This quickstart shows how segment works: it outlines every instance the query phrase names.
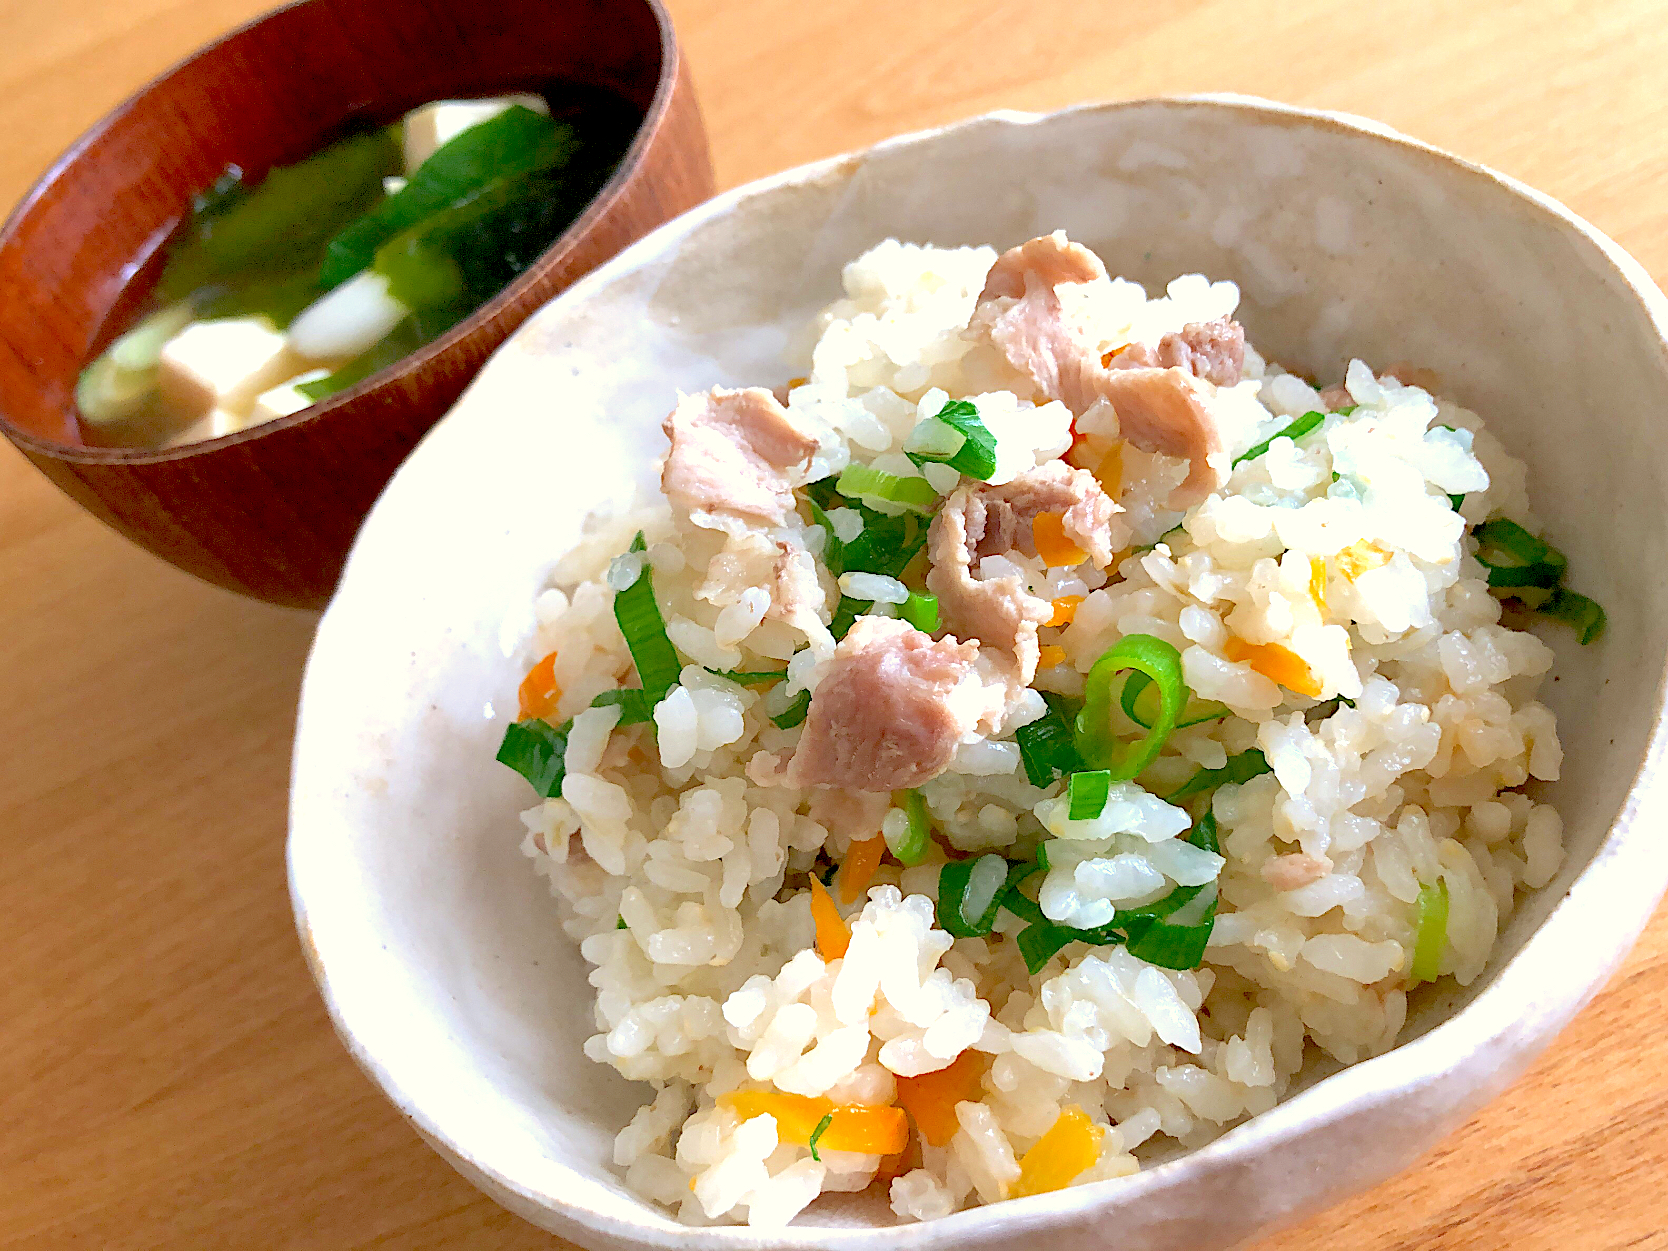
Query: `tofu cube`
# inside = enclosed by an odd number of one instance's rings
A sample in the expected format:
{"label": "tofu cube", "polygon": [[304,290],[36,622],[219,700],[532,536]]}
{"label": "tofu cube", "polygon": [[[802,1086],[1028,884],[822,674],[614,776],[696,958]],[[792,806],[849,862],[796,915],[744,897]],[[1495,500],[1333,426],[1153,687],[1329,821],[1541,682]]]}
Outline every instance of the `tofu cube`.
{"label": "tofu cube", "polygon": [[295,358],[288,348],[286,336],[263,317],[239,317],[191,323],[164,346],[159,359],[159,385],[163,403],[183,419],[202,418],[218,408],[234,414],[246,414],[257,396],[303,369],[306,363]]}
{"label": "tofu cube", "polygon": [[224,409],[215,408],[190,426],[169,439],[167,446],[179,446],[204,441],[242,430],[250,423],[244,416]]}
{"label": "tofu cube", "polygon": [[478,99],[436,101],[406,115],[404,122],[404,155],[407,174],[412,173],[438,148],[464,130],[491,119],[514,105],[519,104],[538,113],[548,113],[548,106],[539,96],[518,94],[510,96]]}
{"label": "tofu cube", "polygon": [[249,421],[251,425],[268,421],[300,411],[310,406],[315,402],[297,389],[299,385],[328,377],[329,371],[324,369],[316,369],[300,375],[262,393],[256,398]]}

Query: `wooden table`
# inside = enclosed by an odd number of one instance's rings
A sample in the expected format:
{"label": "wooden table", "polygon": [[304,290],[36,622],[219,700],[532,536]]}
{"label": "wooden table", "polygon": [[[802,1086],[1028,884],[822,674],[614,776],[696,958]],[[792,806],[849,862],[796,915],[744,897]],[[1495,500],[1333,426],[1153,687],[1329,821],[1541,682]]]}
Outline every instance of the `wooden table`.
{"label": "wooden table", "polygon": [[[331,1031],[296,946],[283,874],[285,798],[293,708],[314,618],[241,600],[179,574],[101,528],[6,448],[0,455],[0,944],[0,1246],[533,1248],[553,1240],[489,1203],[430,1152],[346,1057]],[[1348,0],[672,0],[707,112],[721,186],[911,129],[998,107],[1041,109],[1092,98],[1228,89],[1364,113],[1540,186],[1610,232],[1661,278],[1668,273],[1668,24],[1649,0],[1366,3]],[[1616,979],[1526,1079],[1412,1172],[1263,1245],[1287,1250],[1668,1248],[1668,1074],[1668,913],[1663,913]],[[0,0],[0,200],[10,203],[82,129],[152,73],[263,7],[261,0]]]}

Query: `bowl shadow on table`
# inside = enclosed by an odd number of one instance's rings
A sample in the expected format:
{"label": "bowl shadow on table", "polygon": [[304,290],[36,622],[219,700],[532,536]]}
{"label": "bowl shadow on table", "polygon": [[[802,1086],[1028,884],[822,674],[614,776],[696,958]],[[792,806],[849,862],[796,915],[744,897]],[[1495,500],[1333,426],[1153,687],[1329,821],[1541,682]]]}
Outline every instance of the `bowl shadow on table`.
{"label": "bowl shadow on table", "polygon": [[[628,500],[658,426],[674,389],[784,380],[780,349],[839,288],[839,266],[885,237],[1002,247],[1059,227],[1150,288],[1195,270],[1240,283],[1250,336],[1275,358],[1331,382],[1352,355],[1433,367],[1528,466],[1543,521],[1612,621],[1606,641],[1591,649],[1551,632],[1559,678],[1546,692],[1565,729],[1564,779],[1555,792],[1566,822],[1569,858],[1552,886],[1520,904],[1485,975],[1464,991],[1418,991],[1404,1043],[1388,1056],[1334,1076],[1307,1074],[1300,1097],[1179,1161],[1119,1182],[966,1213],[910,1231],[911,1245],[1007,1245],[1052,1223],[1068,1245],[1088,1245],[1096,1215],[1121,1221],[1132,1248],[1218,1245],[1278,1225],[1404,1166],[1518,1073],[1618,960],[1663,883],[1659,862],[1645,860],[1640,770],[1656,763],[1667,588],[1635,574],[1668,558],[1659,510],[1665,458],[1643,419],[1572,447],[1569,422],[1592,408],[1647,414],[1668,405],[1663,341],[1599,243],[1481,170],[1363,130],[1262,105],[1197,102],[1134,102],[1033,120],[1003,115],[818,167],[778,186],[696,213],[533,320],[399,477],[370,521],[311,661],[298,754],[291,864],[299,908],[328,925],[326,998],[396,1099],[413,1099],[428,1133],[499,1201],[573,1237],[572,1211],[589,1203],[588,1230],[628,1218],[607,1141],[629,1113],[612,1078],[579,1054],[591,1011],[580,965],[544,959],[567,942],[528,864],[513,851],[529,793],[490,759],[503,723],[482,715],[481,700],[509,695],[525,663],[502,619],[526,611],[546,567],[592,505]],[[496,1000],[446,1046],[476,1090],[514,1089],[492,1114],[533,1128],[502,1154],[440,1094],[421,1060],[392,1057],[362,1002],[376,943],[400,950],[417,1002]],[[402,747],[370,768],[389,788],[387,804],[331,801],[331,756],[357,761],[379,737]],[[326,888],[323,869],[337,860],[359,872],[381,917],[360,939],[343,933],[343,914],[360,901]],[[563,489],[535,502],[507,490],[488,448],[518,447],[531,475],[559,472]],[[427,502],[446,491],[482,504],[465,532],[424,517]],[[657,1246],[707,1238],[631,1208],[635,1235]],[[435,915],[449,918],[457,951],[440,958],[422,926]],[[420,884],[400,864],[414,844],[433,860]],[[419,585],[401,545],[416,541],[430,554]],[[593,1109],[601,1122],[550,1129],[568,1109]],[[1540,929],[1582,873],[1593,877],[1544,933]],[[845,1207],[818,1203],[808,1223],[848,1221]],[[558,1137],[582,1148],[566,1158],[532,1149]],[[326,846],[331,829],[350,836],[340,857]],[[554,428],[532,396],[565,414]]]}

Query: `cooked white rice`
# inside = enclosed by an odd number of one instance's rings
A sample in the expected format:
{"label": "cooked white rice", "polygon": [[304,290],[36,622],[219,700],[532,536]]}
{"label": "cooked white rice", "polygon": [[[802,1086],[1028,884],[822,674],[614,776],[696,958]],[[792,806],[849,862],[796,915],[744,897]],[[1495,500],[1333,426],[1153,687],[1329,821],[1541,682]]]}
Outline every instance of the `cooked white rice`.
{"label": "cooked white rice", "polygon": [[[631,1188],[693,1222],[786,1223],[821,1193],[882,1186],[899,1218],[929,1219],[1009,1194],[1026,1153],[1072,1105],[1104,1129],[1097,1161],[1070,1184],[1122,1177],[1158,1148],[1195,1147],[1274,1105],[1317,1051],[1348,1064],[1394,1046],[1406,1016],[1416,900],[1423,884],[1446,883],[1451,909],[1441,971],[1463,985],[1478,977],[1519,895],[1552,879],[1563,856],[1558,812],[1522,793],[1525,782],[1558,778],[1561,754],[1551,712],[1534,698],[1552,652],[1531,634],[1504,627],[1465,526],[1502,513],[1528,522],[1523,470],[1470,412],[1352,361],[1345,380],[1354,408],[1300,443],[1280,439],[1184,517],[1161,506],[1183,462],[1126,448],[1121,502],[1134,538],[1114,570],[1048,568],[1015,552],[1005,558],[1046,598],[1084,597],[1071,624],[1041,632],[1066,658],[1038,670],[1037,687],[1077,695],[1092,662],[1122,636],[1144,632],[1175,644],[1194,695],[1227,703],[1236,715],[1177,731],[1142,781],[1159,795],[1255,746],[1274,771],[1215,793],[1223,861],[1176,838],[1189,818],[1139,786],[1118,787],[1098,822],[1068,822],[1058,792],[1028,783],[1012,730],[1045,710],[1033,695],[995,738],[962,743],[950,770],[921,786],[935,827],[960,852],[1052,853],[1038,899],[1050,919],[1087,926],[1173,885],[1218,880],[1219,912],[1201,968],[1158,969],[1118,946],[1069,945],[1033,977],[1014,949],[1018,918],[1002,912],[990,938],[953,939],[934,923],[941,850],[907,870],[888,858],[847,916],[853,936],[845,958],[825,963],[814,943],[809,874],[845,857],[851,834],[830,832],[832,799],[782,785],[774,770],[801,734],[769,720],[827,670],[828,634],[768,618],[774,546],[711,518],[675,522],[666,502],[596,522],[540,595],[528,663],[553,651],[561,718],[573,717],[562,794],[525,812],[526,850],[559,899],[562,924],[591,966],[597,1028],[585,1053],[654,1091],[616,1140],[614,1158]],[[1039,404],[1002,358],[965,329],[995,252],[885,242],[845,268],[845,297],[827,308],[790,410],[824,435],[811,479],[857,461],[911,475],[903,441],[950,398],[971,398],[998,441],[997,482],[1068,451],[1072,416],[1060,404]],[[954,1108],[959,1130],[945,1147],[914,1140],[902,1161],[782,1142],[773,1116],[741,1117],[715,1100],[740,1088],[867,1104],[892,1103],[899,1079],[941,1069],[970,1048],[984,1058],[980,1097]],[[596,694],[636,682],[611,603],[646,558],[671,640],[689,664],[649,725],[616,728],[619,709],[588,707]],[[1110,349],[1233,312],[1237,290],[1190,274],[1153,300],[1133,282],[1102,283],[1068,309]],[[1216,414],[1235,456],[1324,402],[1313,386],[1248,352],[1243,382],[1216,395]],[[1289,648],[1342,705],[1300,697],[1223,653],[1230,637]],[[891,615],[908,590],[891,576],[822,574],[824,624],[841,591]],[[787,682],[746,688],[707,671],[786,668]],[[1277,857],[1311,856],[1325,871],[1286,890]],[[793,515],[776,536],[820,552],[824,531]],[[831,525],[848,542],[863,518],[837,509]],[[953,488],[957,475],[930,465],[935,490]],[[1311,593],[1316,561],[1324,567],[1324,606]],[[621,555],[641,528],[646,555]],[[1441,496],[1464,492],[1463,521]]]}

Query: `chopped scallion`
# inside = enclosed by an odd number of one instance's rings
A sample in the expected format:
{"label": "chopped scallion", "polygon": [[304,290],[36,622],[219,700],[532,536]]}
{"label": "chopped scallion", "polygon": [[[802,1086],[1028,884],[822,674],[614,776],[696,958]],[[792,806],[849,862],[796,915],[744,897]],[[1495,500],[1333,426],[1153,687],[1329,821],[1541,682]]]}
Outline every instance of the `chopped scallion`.
{"label": "chopped scallion", "polygon": [[1587,597],[1560,587],[1554,591],[1550,599],[1540,610],[1544,615],[1572,626],[1576,630],[1579,642],[1583,645],[1590,644],[1602,634],[1607,623],[1606,613],[1597,602]]}
{"label": "chopped scallion", "polygon": [[1236,458],[1232,463],[1235,467],[1245,462],[1258,458],[1267,452],[1274,441],[1280,438],[1287,438],[1294,441],[1313,431],[1324,422],[1326,415],[1316,411],[1310,411],[1296,419],[1268,439],[1254,446]]}
{"label": "chopped scallion", "polygon": [[850,464],[841,474],[837,483],[839,493],[850,498],[876,500],[922,510],[930,509],[937,501],[937,493],[926,479],[918,477],[903,477],[883,472],[861,464]]}
{"label": "chopped scallion", "polygon": [[1436,980],[1447,945],[1447,931],[1449,908],[1449,894],[1445,880],[1439,879],[1435,884],[1422,886],[1415,903],[1415,944],[1410,970],[1410,981],[1414,984]]}
{"label": "chopped scallion", "polygon": [[[1120,706],[1128,718],[1143,729],[1150,729],[1159,711],[1158,693],[1150,678],[1140,671],[1131,671],[1124,683],[1120,697]],[[1179,729],[1227,717],[1230,711],[1225,705],[1215,701],[1191,699],[1176,722]]]}
{"label": "chopped scallion", "polygon": [[[651,569],[645,560],[636,580],[615,595],[614,614],[637,669],[642,688],[652,704],[658,703],[677,682],[681,669],[679,658],[667,635],[663,617],[654,596]],[[629,549],[634,552],[646,551],[644,535],[640,530]]]}
{"label": "chopped scallion", "polygon": [[1084,768],[1076,748],[1072,727],[1077,711],[1072,702],[1060,696],[1044,693],[1043,697],[1048,705],[1048,712],[1041,718],[1016,729],[1015,738],[1028,779],[1034,787],[1047,787],[1058,777]]}
{"label": "chopped scallion", "polygon": [[1091,820],[1100,816],[1104,809],[1109,795],[1111,776],[1107,770],[1078,771],[1068,775],[1067,790],[1069,800],[1068,818],[1073,821]]}
{"label": "chopped scallion", "polygon": [[1242,784],[1255,777],[1272,771],[1262,751],[1254,748],[1229,757],[1225,765],[1217,769],[1199,769],[1186,783],[1164,798],[1167,803],[1178,804],[1186,800],[1213,793],[1219,786],[1227,784]]}
{"label": "chopped scallion", "polygon": [[925,801],[919,790],[910,789],[895,793],[895,797],[908,821],[903,836],[894,840],[889,834],[887,838],[888,848],[899,862],[907,866],[920,863],[925,856],[930,844],[930,821]]}
{"label": "chopped scallion", "polygon": [[1003,858],[993,853],[978,858],[949,862],[940,871],[938,890],[937,917],[939,926],[956,938],[981,937],[990,933],[1002,901],[1009,874],[1009,866]]}
{"label": "chopped scallion", "polygon": [[[1090,767],[1108,769],[1113,780],[1132,780],[1155,759],[1177,725],[1179,714],[1191,696],[1183,679],[1179,650],[1168,642],[1151,635],[1135,634],[1125,637],[1098,658],[1085,681],[1085,703],[1075,722],[1075,744],[1079,754]],[[1157,685],[1160,705],[1146,736],[1135,744],[1119,743],[1112,734],[1112,687],[1117,676],[1132,669],[1143,673]]]}
{"label": "chopped scallion", "polygon": [[831,1110],[823,1116],[811,1133],[808,1140],[808,1145],[812,1159],[820,1163],[820,1156],[818,1152],[818,1143],[833,1121],[833,1114]]}
{"label": "chopped scallion", "polygon": [[1567,567],[1567,557],[1517,523],[1505,518],[1493,518],[1476,527],[1474,532],[1479,542],[1477,559],[1488,571],[1488,584],[1491,588],[1554,587],[1558,585]]}
{"label": "chopped scallion", "polygon": [[811,701],[810,691],[801,691],[785,711],[772,717],[771,722],[779,728],[786,729],[796,727],[805,720]]}
{"label": "chopped scallion", "polygon": [[533,718],[508,725],[495,759],[521,774],[542,797],[559,797],[565,774],[565,755],[571,720],[556,728],[542,719]]}
{"label": "chopped scallion", "polygon": [[625,688],[601,693],[593,699],[591,707],[617,706],[622,710],[617,726],[624,726],[652,721],[655,701],[650,699],[647,692],[634,688]]}
{"label": "chopped scallion", "polygon": [[[979,416],[976,406],[970,400],[949,401],[935,417],[919,424],[905,445],[905,453],[917,466],[929,461],[943,463],[969,477],[987,482],[996,471],[996,440]],[[952,446],[948,435],[959,435],[961,440]]]}
{"label": "chopped scallion", "polygon": [[748,671],[735,670],[725,671],[705,667],[707,672],[743,686],[759,685],[784,679],[787,675],[786,670]]}
{"label": "chopped scallion", "polygon": [[900,609],[900,617],[917,629],[927,633],[935,631],[939,624],[939,605],[937,597],[932,595],[912,592]]}

